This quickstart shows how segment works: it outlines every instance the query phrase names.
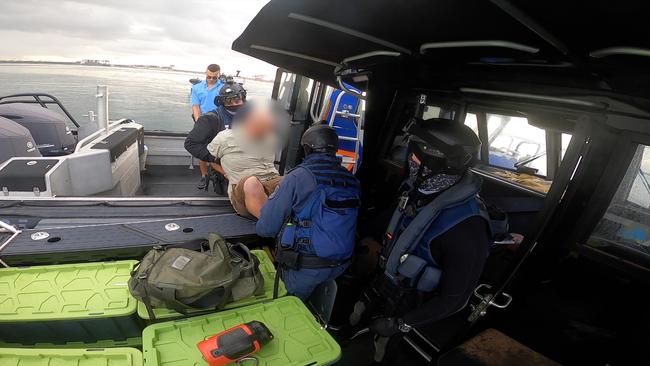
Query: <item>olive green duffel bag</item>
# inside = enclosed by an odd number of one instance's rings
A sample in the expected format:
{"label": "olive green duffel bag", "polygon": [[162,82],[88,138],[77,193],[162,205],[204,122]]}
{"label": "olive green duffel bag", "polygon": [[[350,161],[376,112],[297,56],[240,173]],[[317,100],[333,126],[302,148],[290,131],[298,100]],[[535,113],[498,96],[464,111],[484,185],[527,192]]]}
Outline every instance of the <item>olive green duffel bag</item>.
{"label": "olive green duffel bag", "polygon": [[264,280],[259,270],[259,260],[248,249],[245,245],[228,243],[218,234],[210,234],[208,238],[209,252],[201,252],[183,248],[156,248],[148,252],[140,263],[133,270],[128,284],[131,294],[146,305],[151,320],[155,319],[152,307],[166,307],[185,314],[190,310],[219,310],[227,303],[263,293],[264,287]]}

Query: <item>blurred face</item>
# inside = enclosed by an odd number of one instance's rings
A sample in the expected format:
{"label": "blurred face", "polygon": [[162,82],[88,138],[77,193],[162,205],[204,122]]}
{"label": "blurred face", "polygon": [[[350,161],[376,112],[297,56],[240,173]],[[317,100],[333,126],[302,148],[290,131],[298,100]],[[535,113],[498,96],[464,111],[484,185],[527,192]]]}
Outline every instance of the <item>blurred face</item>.
{"label": "blurred face", "polygon": [[257,107],[252,111],[249,114],[243,122],[242,127],[247,138],[256,141],[260,141],[270,137],[275,133],[277,124],[273,113],[266,108]]}
{"label": "blurred face", "polygon": [[220,72],[212,72],[208,70],[206,70],[206,80],[209,86],[215,85],[218,80],[220,76]]}

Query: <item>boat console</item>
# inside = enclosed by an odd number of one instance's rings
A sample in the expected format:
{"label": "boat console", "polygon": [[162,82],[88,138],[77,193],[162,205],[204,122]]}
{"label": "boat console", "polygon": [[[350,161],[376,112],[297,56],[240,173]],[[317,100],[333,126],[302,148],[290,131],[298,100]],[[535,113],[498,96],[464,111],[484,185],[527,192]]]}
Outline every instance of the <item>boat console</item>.
{"label": "boat console", "polygon": [[0,165],[0,197],[20,198],[103,195],[112,196],[135,196],[140,189],[140,157],[143,153],[143,126],[129,121],[119,121],[111,124],[108,131],[99,131],[78,142],[74,152],[68,155],[49,157],[12,157]]}

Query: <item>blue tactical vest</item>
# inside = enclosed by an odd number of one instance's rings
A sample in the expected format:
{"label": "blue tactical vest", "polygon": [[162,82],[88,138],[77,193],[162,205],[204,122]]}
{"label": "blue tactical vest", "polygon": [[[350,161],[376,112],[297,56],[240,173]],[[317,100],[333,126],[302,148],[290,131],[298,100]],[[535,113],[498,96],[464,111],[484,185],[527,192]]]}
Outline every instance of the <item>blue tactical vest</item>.
{"label": "blue tactical vest", "polygon": [[437,197],[430,203],[418,209],[414,216],[408,217],[402,208],[398,207],[395,212],[387,233],[387,244],[390,249],[386,256],[384,267],[386,276],[396,284],[407,282],[409,286],[423,292],[429,292],[435,290],[439,283],[442,272],[438,264],[431,255],[430,243],[435,239],[463,221],[471,217],[478,216],[484,219],[492,231],[504,223],[492,222],[483,203],[477,196],[480,185],[480,179],[469,172],[460,182]]}
{"label": "blue tactical vest", "polygon": [[231,127],[232,122],[233,118],[233,114],[230,114],[223,106],[219,106],[215,111],[216,115],[217,113],[221,119],[224,128],[226,129],[230,129]]}
{"label": "blue tactical vest", "polygon": [[308,159],[295,169],[305,169],[316,179],[317,187],[303,206],[289,218],[280,234],[280,243],[283,249],[291,249],[304,255],[317,257],[337,261],[343,261],[350,258],[354,250],[356,227],[360,196],[358,180],[351,173],[341,166],[341,159],[334,157],[324,157],[320,159]]}

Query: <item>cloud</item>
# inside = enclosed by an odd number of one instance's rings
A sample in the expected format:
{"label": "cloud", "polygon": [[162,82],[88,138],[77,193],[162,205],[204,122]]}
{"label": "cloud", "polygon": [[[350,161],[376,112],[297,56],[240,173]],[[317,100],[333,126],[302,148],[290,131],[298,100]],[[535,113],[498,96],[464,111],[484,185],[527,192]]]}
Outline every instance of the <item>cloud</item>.
{"label": "cloud", "polygon": [[275,67],[230,50],[231,44],[268,0],[64,0],[0,0],[0,37],[2,44],[0,51],[0,59],[31,59],[35,57],[44,60],[110,59],[113,63],[166,65],[173,64],[178,68],[201,70],[209,63],[218,62],[224,70],[231,71],[238,69],[249,75],[260,73],[272,75]]}

